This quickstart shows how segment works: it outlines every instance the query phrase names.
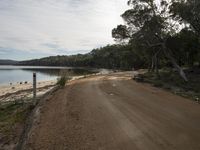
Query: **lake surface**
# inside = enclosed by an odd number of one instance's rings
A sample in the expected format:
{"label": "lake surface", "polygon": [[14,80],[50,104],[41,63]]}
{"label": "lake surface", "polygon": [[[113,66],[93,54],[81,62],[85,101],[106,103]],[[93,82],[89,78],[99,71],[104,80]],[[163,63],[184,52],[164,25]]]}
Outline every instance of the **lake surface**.
{"label": "lake surface", "polygon": [[32,78],[34,71],[37,75],[37,81],[55,80],[56,79],[61,75],[65,75],[72,76],[89,74],[97,71],[94,71],[96,70],[81,68],[63,67],[59,67],[33,66],[1,66],[0,64],[0,85],[6,85],[12,83],[22,82],[29,81],[27,82],[32,82]]}

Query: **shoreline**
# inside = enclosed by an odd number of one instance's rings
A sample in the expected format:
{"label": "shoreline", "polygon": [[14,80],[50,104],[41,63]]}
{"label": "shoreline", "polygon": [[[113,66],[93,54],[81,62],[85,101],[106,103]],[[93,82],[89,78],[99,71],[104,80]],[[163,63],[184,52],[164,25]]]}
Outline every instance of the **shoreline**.
{"label": "shoreline", "polygon": [[[0,85],[0,104],[1,102],[5,102],[14,101],[20,99],[31,98],[32,96],[32,91],[33,87],[32,86],[32,82],[24,83],[22,84],[17,83],[19,84],[7,85]],[[50,90],[54,87],[55,87],[57,80],[49,80],[45,81],[41,81],[37,82],[37,95],[39,96],[44,94]]]}
{"label": "shoreline", "polygon": [[[19,100],[26,100],[32,98],[33,94],[32,92],[33,88],[33,84],[32,82],[28,82],[28,83],[23,82],[23,84],[15,83],[17,84],[7,85],[0,85],[0,104],[5,102],[11,102]],[[56,86],[57,80],[47,80],[45,81],[38,81],[36,87],[37,85],[37,97],[43,95],[52,89]],[[73,76],[68,82],[76,80],[87,77],[93,75],[99,75],[97,74],[91,74],[89,75]]]}

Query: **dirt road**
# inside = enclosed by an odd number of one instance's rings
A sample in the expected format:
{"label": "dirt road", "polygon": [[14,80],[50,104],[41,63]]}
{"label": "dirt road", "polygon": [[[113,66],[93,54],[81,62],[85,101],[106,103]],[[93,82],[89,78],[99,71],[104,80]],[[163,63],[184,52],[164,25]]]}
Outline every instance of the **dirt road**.
{"label": "dirt road", "polygon": [[191,101],[150,86],[146,84],[137,83],[130,79],[130,74],[126,73],[117,73],[119,74],[103,75],[74,81],[64,89],[58,91],[48,98],[47,99],[40,111],[40,115],[39,122],[33,127],[25,149],[40,150],[200,150],[200,105]]}

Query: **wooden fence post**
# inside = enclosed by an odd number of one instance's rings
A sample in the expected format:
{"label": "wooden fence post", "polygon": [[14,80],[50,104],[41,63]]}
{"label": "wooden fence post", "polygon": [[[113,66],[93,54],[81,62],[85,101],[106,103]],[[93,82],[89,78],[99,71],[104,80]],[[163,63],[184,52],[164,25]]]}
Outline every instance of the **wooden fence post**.
{"label": "wooden fence post", "polygon": [[33,73],[33,98],[35,102],[36,99],[36,73]]}

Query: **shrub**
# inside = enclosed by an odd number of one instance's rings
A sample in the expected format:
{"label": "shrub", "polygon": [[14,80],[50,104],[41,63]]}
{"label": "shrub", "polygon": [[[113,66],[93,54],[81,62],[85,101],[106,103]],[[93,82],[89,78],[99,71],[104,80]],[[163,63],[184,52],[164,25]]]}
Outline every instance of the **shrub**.
{"label": "shrub", "polygon": [[158,80],[159,81],[154,81],[153,84],[153,86],[158,87],[163,87],[163,85],[162,81]]}
{"label": "shrub", "polygon": [[58,78],[57,85],[62,86],[60,87],[64,87],[66,83],[69,79],[69,78],[65,76],[60,76],[62,77]]}

